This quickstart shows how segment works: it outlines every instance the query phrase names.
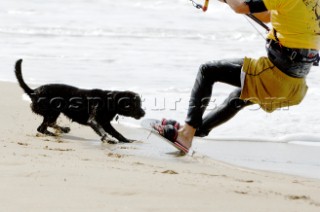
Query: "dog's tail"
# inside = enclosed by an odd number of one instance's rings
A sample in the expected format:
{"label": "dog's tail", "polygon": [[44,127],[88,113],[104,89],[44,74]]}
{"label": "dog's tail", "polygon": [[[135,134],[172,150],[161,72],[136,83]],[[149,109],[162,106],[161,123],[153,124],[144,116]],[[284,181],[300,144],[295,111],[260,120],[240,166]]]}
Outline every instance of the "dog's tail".
{"label": "dog's tail", "polygon": [[15,74],[17,79],[19,83],[21,88],[31,97],[31,94],[35,91],[33,90],[24,82],[22,74],[21,65],[23,60],[21,59],[20,59],[16,62],[15,67]]}

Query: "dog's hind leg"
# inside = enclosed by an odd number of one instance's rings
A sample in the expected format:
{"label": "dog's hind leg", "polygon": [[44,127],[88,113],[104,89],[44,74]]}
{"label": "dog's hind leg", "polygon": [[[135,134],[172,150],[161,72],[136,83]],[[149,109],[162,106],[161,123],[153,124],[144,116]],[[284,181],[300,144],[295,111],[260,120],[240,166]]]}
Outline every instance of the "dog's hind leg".
{"label": "dog's hind leg", "polygon": [[70,128],[68,127],[64,127],[60,126],[55,123],[54,123],[49,126],[63,133],[69,133],[70,132]]}
{"label": "dog's hind leg", "polygon": [[49,116],[44,116],[44,119],[40,126],[37,129],[37,131],[43,134],[51,136],[55,136],[57,135],[47,130],[48,127],[54,125],[56,121],[57,117],[58,119],[59,114],[54,114],[53,116],[53,114]]}

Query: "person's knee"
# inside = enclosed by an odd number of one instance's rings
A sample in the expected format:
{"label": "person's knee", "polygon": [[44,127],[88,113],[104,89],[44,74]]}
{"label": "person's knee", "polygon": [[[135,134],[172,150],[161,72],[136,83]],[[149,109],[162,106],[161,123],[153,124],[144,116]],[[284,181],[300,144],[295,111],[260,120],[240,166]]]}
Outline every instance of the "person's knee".
{"label": "person's knee", "polygon": [[204,78],[210,78],[208,77],[212,78],[219,69],[219,62],[217,61],[212,61],[214,62],[209,62],[202,64],[199,68],[199,72],[198,74],[202,76]]}
{"label": "person's knee", "polygon": [[240,99],[241,91],[240,87],[239,89],[237,89],[231,93],[227,99],[228,100],[224,103],[227,104],[231,107],[230,108],[238,110],[238,109],[242,109],[243,107],[247,105],[247,101]]}

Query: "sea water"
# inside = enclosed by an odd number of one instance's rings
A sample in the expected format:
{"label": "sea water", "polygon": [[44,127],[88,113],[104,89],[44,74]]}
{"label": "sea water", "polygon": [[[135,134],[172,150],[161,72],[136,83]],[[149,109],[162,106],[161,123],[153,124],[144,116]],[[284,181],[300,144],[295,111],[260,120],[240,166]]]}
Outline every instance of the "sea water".
{"label": "sea water", "polygon": [[[209,10],[205,13],[194,8],[189,0],[164,1],[156,0],[45,0],[11,0],[1,2],[0,15],[0,80],[16,82],[13,70],[16,59],[23,58],[23,74],[27,83],[33,85],[49,83],[64,83],[86,88],[98,88],[112,90],[131,90],[140,94],[143,100],[143,105],[147,113],[146,118],[173,118],[183,123],[186,114],[189,97],[198,68],[203,62],[228,58],[257,57],[265,55],[264,43],[265,31],[242,15],[237,15],[226,5],[215,1],[210,3]],[[320,135],[319,131],[320,117],[319,107],[320,103],[320,71],[318,67],[314,67],[308,77],[309,90],[304,100],[299,106],[280,109],[271,114],[265,113],[257,105],[246,108],[230,121],[212,131],[201,150],[211,157],[242,165],[281,171],[309,176],[320,177]],[[217,83],[213,89],[213,94],[208,110],[216,108],[234,88],[229,86]],[[121,117],[119,122],[139,125],[139,121]],[[280,157],[286,157],[282,160],[289,161],[287,169],[282,169]],[[270,164],[261,163],[266,160],[275,161]],[[267,145],[268,152],[260,151]],[[267,158],[260,159],[265,152]],[[277,151],[278,155],[268,153]],[[241,148],[238,152],[234,147]],[[279,148],[285,152],[278,152]]]}

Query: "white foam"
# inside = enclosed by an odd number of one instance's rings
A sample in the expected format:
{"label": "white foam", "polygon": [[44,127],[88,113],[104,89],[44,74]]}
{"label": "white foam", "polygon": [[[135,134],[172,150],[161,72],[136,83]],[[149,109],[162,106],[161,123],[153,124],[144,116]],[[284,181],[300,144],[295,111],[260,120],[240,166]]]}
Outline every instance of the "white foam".
{"label": "white foam", "polygon": [[223,136],[225,137],[220,137],[204,138],[205,140],[212,141],[233,141],[242,142],[240,141],[249,142],[261,142],[280,143],[295,143],[299,142],[300,144],[307,143],[316,145],[320,144],[320,136],[316,135],[304,134],[292,134],[283,136],[275,137],[272,138],[268,137],[256,137],[252,136],[248,137],[229,137]]}

